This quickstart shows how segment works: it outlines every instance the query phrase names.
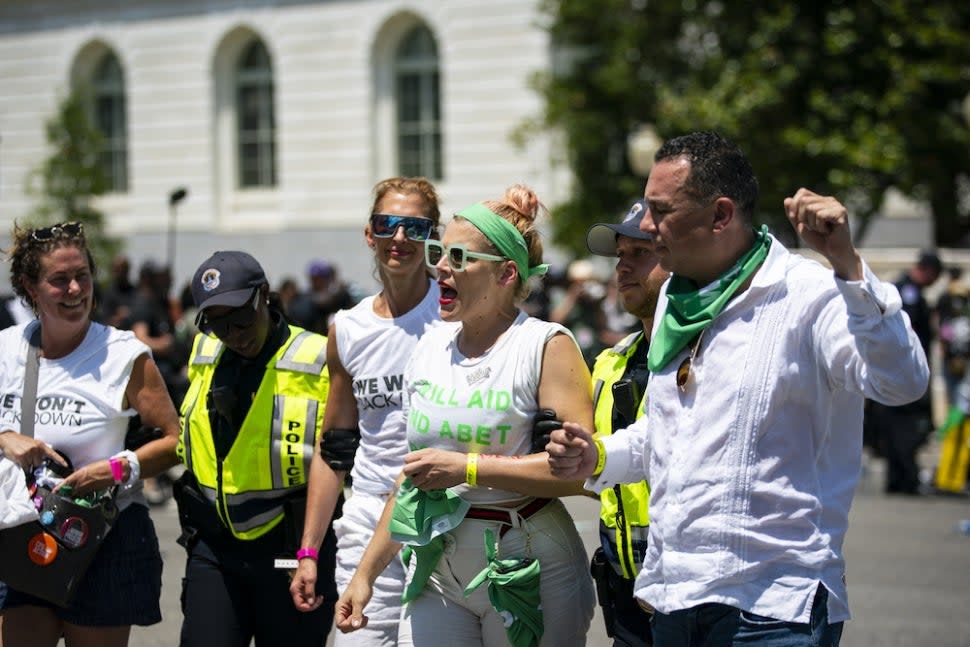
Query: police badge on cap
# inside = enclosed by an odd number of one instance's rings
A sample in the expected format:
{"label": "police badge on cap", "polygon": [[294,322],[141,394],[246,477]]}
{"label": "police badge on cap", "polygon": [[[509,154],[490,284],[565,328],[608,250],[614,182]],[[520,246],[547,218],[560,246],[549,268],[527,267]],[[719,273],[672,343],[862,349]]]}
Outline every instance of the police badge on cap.
{"label": "police badge on cap", "polygon": [[240,307],[252,298],[254,289],[268,283],[262,267],[250,254],[240,251],[218,251],[202,263],[196,271],[191,283],[193,299],[199,310],[199,317],[208,307],[217,306]]}

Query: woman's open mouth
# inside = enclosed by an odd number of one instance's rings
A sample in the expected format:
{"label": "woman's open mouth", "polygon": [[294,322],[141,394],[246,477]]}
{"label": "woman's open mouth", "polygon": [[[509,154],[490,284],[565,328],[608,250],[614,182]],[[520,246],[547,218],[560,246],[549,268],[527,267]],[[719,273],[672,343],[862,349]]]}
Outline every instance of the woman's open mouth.
{"label": "woman's open mouth", "polygon": [[439,300],[439,305],[450,305],[457,297],[457,291],[453,288],[442,283],[439,283],[439,289],[440,293]]}

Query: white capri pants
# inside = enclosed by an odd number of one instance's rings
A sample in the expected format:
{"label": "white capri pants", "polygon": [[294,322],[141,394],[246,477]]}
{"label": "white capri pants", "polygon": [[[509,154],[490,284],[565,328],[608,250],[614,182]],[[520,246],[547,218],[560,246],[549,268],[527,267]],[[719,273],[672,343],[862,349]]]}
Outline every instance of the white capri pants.
{"label": "white capri pants", "polygon": [[[405,606],[401,619],[399,640],[401,646],[432,647],[503,647],[509,645],[502,618],[493,608],[488,598],[486,581],[466,599],[463,588],[486,566],[484,547],[484,530],[490,527],[498,540],[503,523],[466,518],[460,525],[445,536],[445,551],[422,593]],[[544,625],[541,647],[583,647],[594,610],[595,596],[584,547],[572,519],[560,501],[554,500],[524,521],[512,510],[513,525],[499,541],[498,558],[533,557],[540,561],[540,594]],[[413,558],[409,569],[412,573],[417,559]]]}
{"label": "white capri pants", "polygon": [[[348,634],[334,631],[334,647],[396,647],[398,643],[398,631],[402,606],[401,600],[406,574],[400,559],[394,558],[374,583],[373,596],[365,610],[368,620],[367,626]],[[344,504],[342,516],[332,524],[338,540],[335,577],[338,592],[342,594],[349,583],[374,533],[388,497],[354,491]]]}

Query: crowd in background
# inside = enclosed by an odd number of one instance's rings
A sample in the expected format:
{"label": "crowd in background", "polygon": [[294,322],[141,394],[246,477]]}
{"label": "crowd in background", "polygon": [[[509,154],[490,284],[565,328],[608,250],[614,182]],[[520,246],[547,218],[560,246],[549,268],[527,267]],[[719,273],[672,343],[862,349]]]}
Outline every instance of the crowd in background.
{"label": "crowd in background", "polygon": [[[187,284],[173,296],[170,269],[150,259],[141,264],[133,282],[130,260],[122,254],[112,261],[106,281],[100,287],[96,320],[123,329],[128,329],[151,348],[177,404],[184,390],[184,368],[195,332],[195,311]],[[531,316],[562,324],[573,332],[589,365],[603,348],[612,346],[640,325],[636,318],[624,311],[617,297],[615,276],[583,258],[562,266],[555,266],[538,282],[522,306]],[[960,266],[944,267],[937,257],[923,253],[915,266],[928,265],[928,272],[913,280],[909,269],[898,278],[907,285],[908,299],[917,305],[919,334],[926,346],[939,342],[942,364],[938,369],[944,380],[948,405],[967,367],[970,348],[967,313],[970,289]],[[275,287],[291,323],[325,335],[333,314],[356,304],[366,293],[340,276],[339,269],[328,260],[316,259],[306,263],[306,288],[293,276],[283,277]],[[5,307],[0,308],[0,329],[31,318],[33,314],[10,295],[1,298]],[[925,293],[939,280],[946,282],[935,300]]]}

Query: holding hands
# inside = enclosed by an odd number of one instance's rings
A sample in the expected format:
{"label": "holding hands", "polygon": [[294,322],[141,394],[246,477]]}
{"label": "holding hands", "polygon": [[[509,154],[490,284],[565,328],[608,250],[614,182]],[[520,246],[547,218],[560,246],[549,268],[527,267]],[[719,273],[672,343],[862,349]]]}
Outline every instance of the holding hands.
{"label": "holding hands", "polygon": [[598,449],[590,432],[580,425],[572,422],[564,422],[562,428],[552,432],[546,450],[549,455],[549,463],[552,474],[563,480],[577,480],[584,479],[592,475],[597,463],[598,455]]}
{"label": "holding hands", "polygon": [[805,188],[800,188],[795,195],[784,200],[786,215],[799,236],[810,248],[824,256],[832,266],[837,276],[845,280],[862,280],[862,261],[852,242],[846,209],[835,197],[819,195]]}

